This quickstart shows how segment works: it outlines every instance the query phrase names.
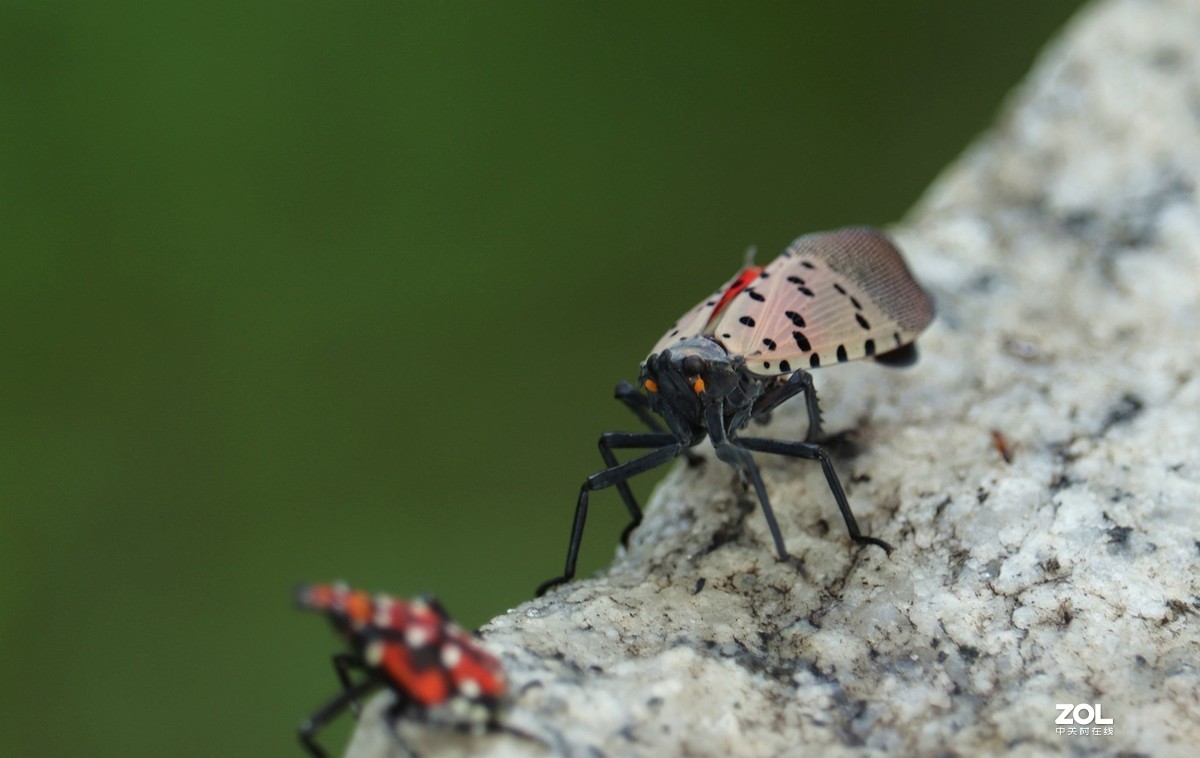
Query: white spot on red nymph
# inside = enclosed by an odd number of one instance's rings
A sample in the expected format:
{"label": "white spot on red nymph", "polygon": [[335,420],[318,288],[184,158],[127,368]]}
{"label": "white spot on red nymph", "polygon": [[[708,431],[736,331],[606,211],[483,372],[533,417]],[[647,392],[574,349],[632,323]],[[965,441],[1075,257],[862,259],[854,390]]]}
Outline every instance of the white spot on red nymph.
{"label": "white spot on red nymph", "polygon": [[477,698],[482,694],[482,689],[478,681],[472,678],[464,678],[459,684],[459,689],[463,695],[471,699]]}
{"label": "white spot on red nymph", "polygon": [[453,669],[457,667],[462,657],[462,653],[461,649],[457,644],[447,643],[442,646],[441,653],[441,661],[443,666],[448,669]]}
{"label": "white spot on red nymph", "polygon": [[383,642],[379,640],[374,640],[369,643],[364,652],[364,659],[367,664],[371,666],[379,666],[383,660],[384,648]]}
{"label": "white spot on red nymph", "polygon": [[379,595],[375,601],[375,615],[374,624],[379,627],[388,627],[391,622],[391,617],[393,601],[391,598],[385,595]]}
{"label": "white spot on red nymph", "polygon": [[408,647],[413,648],[421,648],[429,642],[429,635],[422,627],[414,626],[408,629],[405,633],[405,642]]}

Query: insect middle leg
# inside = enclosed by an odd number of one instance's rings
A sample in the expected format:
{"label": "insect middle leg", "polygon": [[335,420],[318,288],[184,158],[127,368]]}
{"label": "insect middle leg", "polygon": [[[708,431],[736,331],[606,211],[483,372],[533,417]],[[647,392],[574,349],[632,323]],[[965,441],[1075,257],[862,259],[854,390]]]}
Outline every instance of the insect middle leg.
{"label": "insect middle leg", "polygon": [[[684,446],[671,435],[643,434],[629,433],[624,438],[627,447],[646,447],[666,438],[671,443],[644,455],[625,462],[611,466],[587,478],[581,487],[573,521],[564,573],[560,576],[543,582],[536,590],[536,595],[541,596],[551,588],[573,579],[587,515],[589,494],[593,490],[621,484],[630,478],[664,464],[676,457],[682,452]],[[643,444],[634,444],[635,439],[645,440]]]}
{"label": "insect middle leg", "polygon": [[378,678],[370,677],[341,691],[306,719],[299,728],[299,740],[314,758],[328,758],[328,754],[316,740],[317,735],[329,722],[335,718],[352,703],[358,702],[359,698],[380,685]]}
{"label": "insect middle leg", "polygon": [[826,450],[819,445],[809,442],[787,441],[753,437],[739,437],[736,443],[749,450],[819,461],[826,479],[847,527],[850,537],[857,543],[875,545],[882,548],[890,555],[894,548],[884,540],[864,535],[860,531],[832,462]]}
{"label": "insect middle leg", "polygon": [[749,451],[739,446],[740,439],[733,440],[725,439],[714,446],[718,457],[747,474],[751,480],[775,545],[779,560],[784,561],[790,558],[759,470]]}

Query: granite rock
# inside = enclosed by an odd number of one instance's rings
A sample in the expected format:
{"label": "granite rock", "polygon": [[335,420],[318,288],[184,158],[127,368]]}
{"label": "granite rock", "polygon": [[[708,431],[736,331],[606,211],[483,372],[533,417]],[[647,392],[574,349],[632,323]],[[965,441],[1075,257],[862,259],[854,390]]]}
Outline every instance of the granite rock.
{"label": "granite rock", "polygon": [[[788,755],[817,750],[833,755],[883,749],[912,753],[1190,753],[1200,741],[1200,244],[1200,3],[1188,0],[1114,0],[1090,6],[1051,44],[991,129],[944,173],[893,234],[938,303],[939,317],[919,342],[923,360],[910,370],[889,370],[863,361],[816,372],[829,431],[847,433],[835,461],[862,526],[898,547],[892,556],[850,544],[818,465],[759,456],[793,561],[778,563],[757,504],[707,446],[703,467],[678,466],[654,495],[643,524],[606,574],[574,582],[491,621],[481,632],[508,667],[516,696],[505,722],[521,733],[478,738],[402,723],[404,738],[422,754]],[[386,694],[364,714],[349,751],[354,758],[403,755],[380,716]],[[1057,725],[1058,703],[1099,705],[1111,725]],[[805,426],[802,403],[783,406],[765,431],[781,438],[801,438]]]}

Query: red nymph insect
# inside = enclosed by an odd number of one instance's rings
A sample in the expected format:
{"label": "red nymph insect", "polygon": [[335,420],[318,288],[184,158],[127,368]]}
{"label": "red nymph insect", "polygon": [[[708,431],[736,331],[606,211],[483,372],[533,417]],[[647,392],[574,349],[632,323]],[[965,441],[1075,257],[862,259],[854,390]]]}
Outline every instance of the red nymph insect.
{"label": "red nymph insect", "polygon": [[[577,502],[564,573],[538,587],[538,595],[573,578],[591,491],[615,485],[632,517],[622,540],[641,522],[642,514],[626,480],[668,462],[708,438],[718,457],[743,473],[753,485],[781,561],[789,557],[752,452],[770,453],[819,461],[853,541],[892,550],[886,541],[861,534],[826,449],[816,443],[821,433],[819,403],[808,369],[867,357],[888,366],[910,366],[917,358],[914,340],[934,318],[934,302],[912,277],[899,251],[881,232],[865,227],[802,236],[765,268],[748,264],[727,283],[683,316],[655,346],[641,365],[639,383],[644,393],[624,381],[616,387],[616,396],[653,430],[647,433],[605,432],[598,443],[606,468],[585,480]],[[751,420],[763,417],[789,398],[805,395],[809,427],[805,441],[788,441],[737,435]],[[653,449],[621,464],[613,449]]]}
{"label": "red nymph insect", "polygon": [[[496,713],[506,690],[506,680],[499,661],[479,644],[478,640],[458,627],[435,599],[423,598],[407,601],[382,595],[372,596],[341,584],[312,584],[298,587],[295,598],[298,607],[323,613],[349,645],[352,651],[333,655],[333,662],[343,690],[312,714],[299,728],[300,741],[314,757],[327,755],[315,738],[320,729],[367,693],[381,686],[391,687],[395,695],[391,717],[428,718],[460,728],[481,730],[496,727]],[[359,671],[365,676],[356,683],[350,673]]]}

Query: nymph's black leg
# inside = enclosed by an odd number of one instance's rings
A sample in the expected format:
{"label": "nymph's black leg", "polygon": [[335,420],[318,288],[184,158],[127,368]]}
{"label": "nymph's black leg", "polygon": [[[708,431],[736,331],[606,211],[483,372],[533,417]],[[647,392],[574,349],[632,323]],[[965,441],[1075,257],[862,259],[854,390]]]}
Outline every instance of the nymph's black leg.
{"label": "nymph's black leg", "polygon": [[864,535],[860,531],[828,454],[821,446],[808,442],[795,442],[749,437],[737,438],[738,444],[750,450],[819,461],[851,537],[856,542],[862,544],[872,544],[882,548],[890,555],[894,548],[884,540]]}
{"label": "nymph's black leg", "polygon": [[[353,653],[340,653],[332,655],[332,661],[343,690],[350,690],[355,686],[349,673],[353,670],[368,671],[366,665],[358,655]],[[350,702],[351,709],[355,716],[359,715],[361,708],[361,703],[356,699]]]}
{"label": "nymph's black leg", "polygon": [[327,758],[328,754],[316,740],[317,734],[328,722],[335,718],[350,704],[380,684],[377,678],[370,678],[344,690],[322,706],[300,725],[299,732],[299,738],[302,745],[316,758]]}
{"label": "nymph's black leg", "polygon": [[[419,754],[405,741],[399,730],[399,724],[402,718],[409,714],[413,701],[401,696],[397,691],[395,700],[387,709],[384,720],[390,727],[390,734],[403,753],[411,758],[419,758]],[[417,720],[424,720],[424,712],[419,711],[413,714]]]}
{"label": "nymph's black leg", "polygon": [[[614,396],[624,404],[648,427],[655,432],[666,433],[666,431],[655,416],[650,408],[648,399],[631,384],[623,380],[615,387]],[[703,463],[703,457],[696,454],[689,449],[684,454],[688,462],[688,466],[693,468]]]}
{"label": "nymph's black leg", "polygon": [[754,487],[771,534],[780,560],[787,560],[789,556],[779,527],[768,497],[766,489],[757,466],[749,452],[738,445],[740,439],[722,441],[716,448],[716,452],[719,458],[739,468],[748,474]]}
{"label": "nymph's black leg", "polygon": [[671,444],[642,456],[608,468],[589,477],[581,487],[573,522],[564,573],[560,576],[543,582],[537,589],[536,595],[541,596],[552,587],[566,582],[573,578],[587,515],[588,499],[590,491],[607,487],[623,482],[631,477],[652,469],[667,462],[676,457],[682,452],[683,446],[671,436]]}
{"label": "nymph's black leg", "polygon": [[761,417],[796,395],[804,393],[808,418],[808,428],[805,439],[808,442],[815,442],[822,437],[822,421],[818,398],[811,375],[806,371],[798,370],[784,383],[769,389],[756,401],[753,412],[753,417]]}
{"label": "nymph's black leg", "polygon": [[[606,464],[610,468],[620,464],[611,449],[648,448],[661,447],[675,442],[675,437],[667,432],[651,433],[606,432],[601,434],[599,441],[599,450]],[[626,481],[620,481],[616,486],[631,515],[631,521],[623,531],[621,537],[621,545],[628,545],[629,534],[641,523],[642,513]]]}

